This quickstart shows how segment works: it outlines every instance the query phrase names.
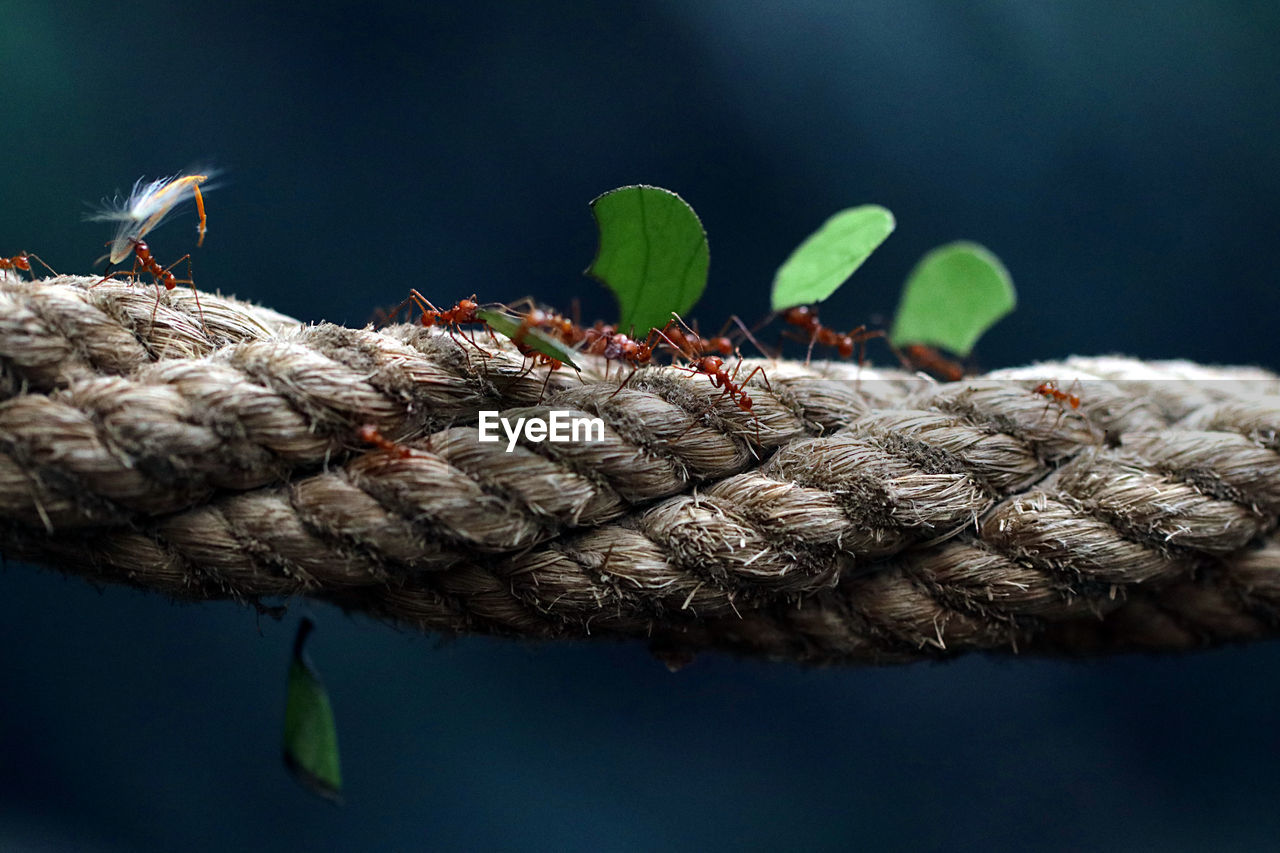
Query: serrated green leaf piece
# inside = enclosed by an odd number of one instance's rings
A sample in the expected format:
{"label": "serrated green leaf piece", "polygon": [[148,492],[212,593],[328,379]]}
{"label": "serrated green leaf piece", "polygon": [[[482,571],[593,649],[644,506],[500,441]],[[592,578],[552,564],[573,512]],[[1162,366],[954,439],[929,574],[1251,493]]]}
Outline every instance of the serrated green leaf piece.
{"label": "serrated green leaf piece", "polygon": [[661,188],[641,185],[624,187],[607,192],[590,202],[599,232],[599,245],[596,256],[586,273],[600,281],[614,293],[621,307],[618,328],[642,339],[654,328],[661,328],[671,320],[671,312],[686,314],[701,296],[706,284],[709,265],[709,250],[704,229],[693,209],[677,194]]}
{"label": "serrated green leaf piece", "polygon": [[303,619],[295,639],[292,659],[289,669],[283,740],[283,759],[286,767],[299,783],[317,795],[341,804],[341,776],[336,727],[328,695],[319,677],[303,654],[304,643],[315,626],[310,619]]}
{"label": "serrated green leaf piece", "polygon": [[842,210],[830,218],[792,253],[777,272],[772,289],[772,308],[776,313],[798,305],[818,303],[828,298],[859,268],[872,253],[895,229],[895,221],[891,212],[878,205],[865,205]]}
{"label": "serrated green leaf piece", "polygon": [[572,359],[572,351],[565,347],[562,343],[536,328],[525,328],[521,331],[522,319],[496,309],[483,308],[476,310],[476,316],[487,324],[491,329],[510,338],[514,338],[519,333],[522,344],[566,365],[576,370],[580,370]]}
{"label": "serrated green leaf piece", "polygon": [[926,254],[909,275],[890,335],[891,342],[897,346],[915,343],[941,347],[961,356],[968,356],[976,342],[986,330],[1012,310],[1017,302],[1012,278],[997,257],[983,246],[970,242],[960,241],[939,247]]}

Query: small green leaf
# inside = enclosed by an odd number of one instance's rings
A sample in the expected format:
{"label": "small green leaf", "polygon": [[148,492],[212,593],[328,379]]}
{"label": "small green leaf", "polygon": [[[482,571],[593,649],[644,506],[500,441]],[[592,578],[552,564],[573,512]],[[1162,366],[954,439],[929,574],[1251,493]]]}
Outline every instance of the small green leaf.
{"label": "small green leaf", "polygon": [[939,247],[925,255],[909,275],[890,335],[890,341],[896,345],[916,343],[941,347],[961,356],[967,356],[984,331],[1015,308],[1016,297],[1011,277],[997,257],[984,247],[975,243],[961,241]]}
{"label": "small green leaf", "polygon": [[303,654],[303,646],[314,626],[310,619],[303,618],[296,635],[288,677],[288,686],[283,739],[283,758],[286,767],[300,784],[322,797],[341,803],[341,774],[335,722],[327,693],[320,679]]}
{"label": "small green leaf", "polygon": [[772,310],[779,312],[795,306],[820,302],[832,295],[894,230],[896,223],[891,212],[879,205],[865,205],[841,211],[830,218],[792,253],[776,273],[772,293]]}
{"label": "small green leaf", "polygon": [[607,192],[590,202],[600,238],[596,257],[586,272],[614,292],[621,306],[618,328],[642,339],[654,328],[661,328],[671,320],[671,312],[687,313],[701,296],[706,284],[709,264],[709,250],[703,226],[691,207],[674,192],[651,186],[627,186]]}
{"label": "small green leaf", "polygon": [[521,333],[522,322],[520,318],[495,309],[481,308],[476,311],[476,316],[487,324],[491,329],[510,338],[520,334],[520,340],[524,345],[571,367],[575,370],[580,370],[572,359],[572,352],[559,341],[536,328],[524,328]]}

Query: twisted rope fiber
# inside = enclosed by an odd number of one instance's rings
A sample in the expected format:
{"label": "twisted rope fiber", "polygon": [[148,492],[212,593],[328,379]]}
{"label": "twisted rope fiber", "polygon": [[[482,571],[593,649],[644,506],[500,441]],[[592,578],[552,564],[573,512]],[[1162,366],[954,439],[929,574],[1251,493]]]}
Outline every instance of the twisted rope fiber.
{"label": "twisted rope fiber", "polygon": [[[1280,420],[1271,400],[1264,404],[1219,406],[1188,426],[1233,427],[1247,435],[1186,430],[1133,435],[1123,451],[1091,448],[1057,473],[1055,487],[1072,500],[1064,502],[1037,490],[1005,503],[984,521],[977,541],[952,543],[917,553],[897,566],[881,564],[875,577],[848,581],[834,593],[804,601],[795,610],[764,597],[749,605],[696,572],[683,571],[652,541],[618,543],[637,534],[631,527],[600,528],[567,546],[517,556],[498,568],[472,566],[429,579],[402,571],[367,575],[365,582],[393,582],[392,590],[373,589],[372,602],[332,593],[350,582],[351,567],[324,545],[308,564],[292,554],[313,545],[315,525],[290,524],[247,499],[247,511],[227,514],[257,526],[217,542],[205,558],[238,553],[246,538],[269,550],[273,530],[287,543],[272,558],[278,566],[297,559],[275,587],[253,590],[253,595],[309,589],[428,628],[560,636],[596,632],[665,636],[666,644],[712,646],[816,661],[885,660],[919,657],[928,643],[948,652],[1029,641],[1033,621],[1108,609],[1123,585],[1184,576],[1212,553],[1235,551],[1274,522],[1279,474],[1273,447],[1258,445]],[[942,439],[980,459],[979,445],[932,412],[878,412],[854,422],[847,435],[792,444],[759,470],[782,470],[785,455],[825,441],[835,447],[857,435]],[[1070,446],[1057,432],[1072,433],[1043,418],[1043,406],[1022,389],[945,387],[933,395],[936,407],[977,411],[1001,397],[1030,414],[1029,400],[1039,415],[1028,424],[1044,434],[1034,438]],[[1023,468],[985,447],[989,461],[981,475],[1010,485],[1034,479],[1046,463],[1022,453]],[[169,577],[180,589],[198,572],[189,553]],[[712,618],[688,633],[672,632],[686,614]],[[240,580],[261,579],[270,567],[248,560]],[[1161,500],[1133,502],[1133,490],[1161,490]],[[87,555],[99,562],[115,562],[130,550],[117,544],[113,556]],[[671,526],[640,521],[640,530],[660,536]],[[1140,423],[1148,416],[1131,405],[1122,417]],[[695,533],[715,523],[715,515],[683,529]],[[369,453],[374,465],[410,461]],[[538,559],[562,563],[569,554],[578,565],[536,565]],[[741,545],[729,548],[726,558],[741,563]],[[1072,550],[1085,555],[1084,566],[1069,564]],[[715,498],[734,493],[717,485],[707,493]],[[1200,488],[1160,473],[1179,472]],[[636,593],[646,585],[655,594],[652,601]],[[788,631],[770,628],[784,616]],[[338,576],[315,574],[339,565]],[[164,562],[149,552],[141,563]],[[1201,490],[1226,494],[1221,501]],[[645,515],[662,516],[663,506]]]}
{"label": "twisted rope fiber", "polygon": [[162,296],[157,307],[154,290],[113,279],[105,281],[92,277],[65,276],[33,282],[0,273],[0,400],[25,391],[47,391],[66,386],[78,378],[105,375],[126,375],[143,365],[165,358],[189,358],[204,355],[223,345],[242,341],[267,339],[280,330],[298,325],[297,321],[266,308],[211,294],[202,294],[198,311],[194,292],[182,288]]}
{"label": "twisted rope fiber", "polygon": [[[327,567],[328,584],[380,583],[385,575],[379,565],[342,559],[350,541],[382,562],[405,563],[414,568],[442,568],[471,553],[515,551],[551,538],[563,528],[600,525],[636,505],[685,491],[691,483],[726,477],[748,466],[751,448],[653,394],[604,382],[560,392],[554,405],[506,411],[508,416],[544,416],[553,408],[570,404],[602,414],[611,425],[603,440],[572,444],[525,444],[513,455],[500,444],[479,443],[474,428],[447,429],[417,444],[408,460],[380,451],[286,487],[225,499],[190,513],[171,516],[153,526],[153,535],[176,552],[167,561],[255,578],[253,557],[236,543],[253,541],[275,554],[297,590],[315,586],[313,566]],[[1066,421],[1046,418],[1043,404],[1020,387],[995,386],[981,390],[969,387],[955,404],[974,411],[968,418],[910,411],[886,424],[864,418],[855,422],[869,437],[838,436],[801,442],[803,422],[787,409],[762,406],[761,437],[790,444],[759,471],[716,484],[703,496],[670,501],[644,516],[644,527],[660,538],[666,529],[691,541],[706,534],[730,541],[735,529],[752,527],[754,540],[793,536],[826,554],[831,541],[845,539],[842,550],[865,558],[899,551],[921,529],[927,535],[968,522],[1000,495],[1047,474],[1047,461],[1070,453],[1094,435],[1092,425],[1076,414]],[[844,384],[804,378],[796,382],[778,376],[774,384],[829,420],[866,411],[860,397]],[[796,571],[795,553],[779,552],[772,559],[748,563],[745,579],[797,588],[826,585],[830,572],[814,577]],[[677,371],[648,371],[634,383],[640,387],[669,386],[694,395],[715,394],[708,382],[690,383]],[[31,492],[15,486],[0,493],[11,497],[15,514],[50,509],[21,503]],[[1086,410],[1102,420],[1114,420],[1101,387]],[[232,587],[241,596],[288,592],[274,584],[269,589]],[[879,519],[886,499],[898,502],[900,519]],[[743,430],[744,413],[723,397],[719,401]],[[785,529],[790,516],[806,520],[796,535]],[[986,422],[1001,421],[1013,435],[991,431]],[[856,490],[868,496],[864,506],[848,500]],[[879,496],[884,480],[897,496]],[[1140,410],[1126,404],[1126,416],[1131,422]],[[59,521],[76,507],[63,505]],[[127,470],[106,478],[114,485]]]}
{"label": "twisted rope fiber", "polygon": [[[1110,609],[1127,587],[1184,577],[1219,554],[1235,552],[1274,524],[1280,496],[1276,489],[1280,468],[1274,452],[1233,434],[1168,430],[1135,438],[1135,449],[1088,449],[1042,486],[1007,500],[984,517],[975,534],[905,554],[897,561],[870,565],[875,574],[859,578],[837,554],[822,564],[847,578],[835,591],[806,597],[777,594],[749,599],[707,577],[705,554],[683,551],[699,540],[673,542],[669,528],[641,520],[633,526],[607,527],[493,564],[472,566],[437,577],[417,575],[391,598],[373,604],[380,613],[426,627],[456,623],[460,598],[468,615],[513,632],[555,635],[618,631],[629,634],[671,634],[684,614],[702,621],[697,647],[743,635],[755,640],[744,650],[817,660],[877,659],[897,655],[919,656],[925,644],[950,652],[1016,643],[1034,623]],[[745,554],[763,554],[758,543],[707,532],[702,544],[723,547],[716,559],[749,567]],[[817,654],[796,649],[796,638],[823,628],[829,635]],[[761,612],[774,612],[792,628],[785,632],[761,630]],[[790,637],[785,652],[759,642],[770,634]],[[1231,497],[1215,498],[1192,483],[1204,485]],[[787,552],[797,565],[795,544]]]}
{"label": "twisted rope fiber", "polygon": [[[228,345],[208,357],[172,360],[142,367],[129,376],[84,378],[48,395],[27,394],[0,403],[0,511],[8,518],[53,530],[120,525],[206,502],[219,490],[243,490],[289,478],[357,451],[356,426],[370,422],[395,439],[458,422],[474,422],[479,409],[540,400],[605,419],[614,442],[578,450],[579,467],[604,477],[612,464],[637,484],[619,486],[635,502],[675,493],[689,483],[721,477],[746,467],[760,453],[796,437],[836,428],[867,407],[863,396],[845,381],[823,379],[806,370],[776,376],[768,388],[752,388],[757,400],[754,415],[741,411],[707,382],[692,382],[680,371],[650,370],[620,392],[616,378],[532,374],[519,354],[495,346],[479,364],[468,361],[467,346],[448,335],[399,327],[384,333],[327,326],[301,328],[272,339]],[[660,486],[643,482],[652,466],[672,468]],[[510,416],[547,413],[547,406],[531,411],[505,412]],[[886,382],[881,392],[896,395],[900,383]],[[627,458],[618,459],[617,442],[628,445]]]}
{"label": "twisted rope fiber", "polygon": [[[146,468],[150,479],[85,499],[81,453],[49,453],[8,497],[3,549],[93,576],[197,598],[307,593],[425,628],[538,636],[647,636],[668,652],[712,647],[819,662],[911,659],[977,648],[1026,647],[1055,651],[1169,646],[1261,636],[1276,626],[1266,573],[1275,547],[1253,545],[1274,526],[1278,509],[1276,378],[1260,371],[1181,368],[1199,382],[1136,386],[1116,361],[1033,368],[1020,383],[966,383],[930,388],[903,402],[904,382],[836,381],[782,362],[768,366],[773,393],[753,386],[760,426],[699,377],[668,369],[641,371],[622,392],[594,366],[585,381],[552,375],[546,404],[511,408],[541,396],[544,379],[510,353],[480,360],[471,344],[406,326],[382,334],[325,327],[280,332],[268,339],[235,343],[210,354],[135,367],[128,379],[79,372],[51,394],[25,394],[0,405],[0,442],[19,467],[40,449],[34,422],[57,403],[119,462],[102,481]],[[406,460],[381,452],[353,454],[352,427],[369,420],[403,436],[470,420],[485,405],[506,406],[508,415],[543,413],[554,405],[602,415],[610,427],[602,445],[523,445],[511,456],[475,441],[474,427],[434,429]],[[193,464],[203,457],[225,457],[244,433],[240,422],[280,411],[298,416],[281,430],[302,449],[290,456],[267,444],[276,466]],[[1083,412],[1058,415],[1028,388],[1070,367],[1083,375],[1109,375],[1117,384],[1086,382]],[[214,417],[219,382],[236,398],[245,383],[268,393],[236,411],[235,427]],[[195,422],[222,442],[169,453]],[[462,392],[424,405],[422,375]],[[288,370],[276,354],[296,345],[306,354]],[[158,388],[165,405],[131,409]],[[165,421],[180,397],[189,410]],[[404,359],[422,369],[405,382]],[[1152,374],[1180,374],[1166,365],[1151,365]],[[373,394],[344,394],[348,381]],[[289,477],[287,486],[254,487]]]}

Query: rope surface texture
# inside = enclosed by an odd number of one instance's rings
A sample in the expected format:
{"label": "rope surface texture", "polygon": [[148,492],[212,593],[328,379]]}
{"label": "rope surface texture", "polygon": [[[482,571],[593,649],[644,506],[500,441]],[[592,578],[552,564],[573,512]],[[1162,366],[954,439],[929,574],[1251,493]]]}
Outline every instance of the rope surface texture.
{"label": "rope surface texture", "polygon": [[[749,360],[740,367],[754,404],[747,412],[705,376],[677,367],[631,368],[580,355],[582,371],[536,369],[507,342],[487,335],[402,325],[378,330],[304,325],[269,310],[180,288],[157,299],[151,287],[73,277],[27,282],[0,279],[0,550],[102,583],[125,583],[186,600],[232,599],[255,604],[301,594],[427,631],[549,639],[640,638],[673,667],[703,649],[816,663],[903,662],[975,651],[1093,654],[1127,650],[1174,650],[1274,636],[1280,627],[1280,378],[1259,369],[1082,357],[942,385],[917,375],[840,364]],[[597,417],[603,431],[575,442],[478,440],[484,410],[506,418]],[[1078,397],[1079,408],[1034,392],[1046,380]],[[369,426],[402,450],[360,440]]]}

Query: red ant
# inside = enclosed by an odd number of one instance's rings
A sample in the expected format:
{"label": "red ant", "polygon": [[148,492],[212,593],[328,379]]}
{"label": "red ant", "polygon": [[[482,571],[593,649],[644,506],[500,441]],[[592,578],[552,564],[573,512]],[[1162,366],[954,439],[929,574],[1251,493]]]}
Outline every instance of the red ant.
{"label": "red ant", "polygon": [[922,370],[940,380],[953,382],[962,380],[966,373],[965,367],[961,364],[946,358],[936,349],[920,344],[907,344],[903,351],[894,350],[905,367],[911,370]]}
{"label": "red ant", "polygon": [[386,438],[374,424],[369,423],[359,427],[356,434],[359,440],[398,458],[409,458],[413,455],[411,449]]}
{"label": "red ant", "polygon": [[559,361],[524,344],[525,337],[531,329],[548,329],[567,343],[580,331],[572,321],[554,312],[547,312],[530,304],[528,312],[522,315],[520,325],[508,340],[526,357],[532,357],[535,363],[563,365]]}
{"label": "red ant", "polygon": [[643,342],[635,340],[625,334],[615,331],[614,327],[600,324],[592,329],[584,330],[584,339],[587,343],[585,352],[602,357],[608,361],[618,361],[630,365],[632,370],[621,383],[610,399],[624,388],[639,369],[652,363],[654,351],[653,337],[662,333],[652,329],[648,338]]}
{"label": "red ant", "polygon": [[841,358],[851,358],[857,346],[858,362],[860,366],[865,362],[865,346],[867,340],[885,336],[884,330],[868,330],[864,324],[844,335],[823,325],[820,321],[816,310],[809,306],[796,306],[787,310],[784,315],[784,320],[787,324],[802,329],[808,336],[809,348],[804,362],[808,365],[815,344],[821,344],[835,349]]}
{"label": "red ant", "polygon": [[[179,284],[190,284],[192,289],[202,326],[204,325],[204,317],[199,298],[199,292],[192,279],[178,279],[171,271],[173,267],[185,260],[188,266],[188,273],[190,277],[190,254],[185,255],[175,261],[167,267],[162,268],[151,252],[147,243],[141,239],[131,238],[130,242],[135,258],[132,272],[123,274],[136,277],[140,270],[149,273],[152,277],[156,286],[156,300],[153,309],[152,322],[154,322],[159,303],[161,285],[167,290],[172,290]],[[103,283],[118,273],[110,273],[93,286]]]}
{"label": "red ant", "polygon": [[757,444],[760,442],[758,418],[753,411],[753,400],[744,388],[758,372],[764,377],[765,385],[770,387],[762,366],[756,366],[741,383],[736,381],[737,367],[731,374],[724,369],[724,361],[721,357],[712,355],[699,355],[686,349],[682,349],[662,330],[654,330],[673,350],[686,358],[692,363],[692,367],[683,367],[672,365],[675,369],[708,376],[713,387],[722,388],[722,397],[727,394],[740,410],[753,416],[755,424]]}
{"label": "red ant", "polygon": [[589,343],[586,350],[589,354],[598,355],[608,360],[619,361],[629,364],[635,369],[652,363],[653,346],[650,342],[654,333],[644,342],[637,341],[622,333],[614,331],[611,327],[605,327],[597,335],[591,335],[592,330],[588,330]]}
{"label": "red ant", "polygon": [[411,289],[409,297],[392,311],[389,316],[393,317],[407,305],[411,303],[422,312],[419,322],[423,327],[450,326],[460,331],[460,325],[466,323],[484,323],[475,315],[479,307],[474,293],[470,298],[459,300],[453,308],[445,310],[438,309],[416,289]]}
{"label": "red ant", "polygon": [[521,327],[513,341],[522,340],[526,330],[533,328],[545,329],[564,343],[571,347],[587,339],[589,332],[581,327],[577,322],[553,310],[543,310],[532,304],[532,300],[525,299],[530,310],[522,317]]}
{"label": "red ant", "polygon": [[36,255],[24,251],[10,258],[0,257],[0,270],[9,270],[24,271],[30,274],[34,281],[35,276],[30,263],[31,259],[34,259],[56,276],[58,274],[52,268]]}
{"label": "red ant", "polygon": [[1069,405],[1072,410],[1080,408],[1080,398],[1077,394],[1060,391],[1052,381],[1047,381],[1039,384],[1033,389],[1033,393],[1055,401],[1062,405]]}
{"label": "red ant", "polygon": [[[480,307],[474,294],[469,298],[461,299],[450,309],[440,310],[416,289],[411,289],[409,296],[386,315],[388,321],[394,318],[407,306],[417,307],[421,312],[419,323],[426,328],[441,327],[446,328],[451,336],[456,332],[461,334],[463,324],[480,324],[488,328],[488,324],[479,318],[476,313]],[[492,355],[475,343],[474,336],[463,335],[475,348],[487,356]]]}

